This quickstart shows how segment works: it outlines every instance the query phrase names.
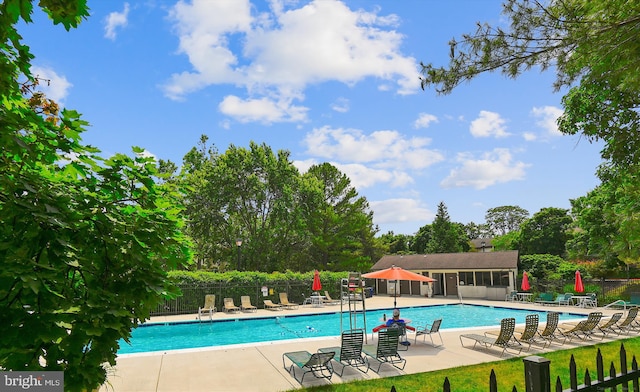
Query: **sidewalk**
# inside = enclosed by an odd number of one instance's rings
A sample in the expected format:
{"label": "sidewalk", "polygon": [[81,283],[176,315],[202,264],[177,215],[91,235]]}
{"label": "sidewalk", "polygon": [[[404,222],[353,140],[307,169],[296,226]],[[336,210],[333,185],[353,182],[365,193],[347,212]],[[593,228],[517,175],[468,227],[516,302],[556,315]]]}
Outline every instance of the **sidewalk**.
{"label": "sidewalk", "polygon": [[[282,353],[303,350],[313,352],[322,347],[341,345],[339,337],[294,340],[188,350],[169,351],[161,354],[131,354],[118,356],[116,368],[109,369],[108,383],[101,388],[100,392],[195,391],[263,391],[267,392],[284,391],[300,388],[300,384],[283,368]],[[367,379],[423,372],[498,360],[513,357],[511,352],[499,358],[500,350],[464,348],[460,345],[459,335],[470,330],[441,330],[444,345],[435,348],[420,341],[400,354],[408,361],[403,372],[389,365],[383,365],[379,374],[370,371],[365,374],[348,367],[341,378],[334,374],[331,380],[333,384],[360,379]],[[590,310],[573,307],[543,307],[533,304],[498,301],[466,300],[464,303],[547,311],[555,309],[588,315]],[[398,299],[398,306],[420,306],[460,302],[456,300],[404,296]],[[582,346],[590,342],[576,341],[561,345],[554,345],[549,349],[542,350],[534,345],[529,352],[523,351],[521,356],[538,355],[547,351]],[[387,296],[375,296],[366,301],[367,309],[391,308],[394,299]],[[274,316],[280,313],[261,309],[257,312],[228,315],[220,313],[215,315],[215,319]],[[297,310],[284,311],[286,315],[339,311],[339,305],[319,308],[302,306]],[[195,315],[156,317],[151,322],[163,322],[194,319]],[[306,377],[304,386],[325,384],[324,380],[315,380],[311,377]],[[598,308],[606,316],[613,314],[614,310]],[[486,328],[474,328],[475,332],[482,332],[496,327]],[[605,342],[613,338],[606,337]]]}

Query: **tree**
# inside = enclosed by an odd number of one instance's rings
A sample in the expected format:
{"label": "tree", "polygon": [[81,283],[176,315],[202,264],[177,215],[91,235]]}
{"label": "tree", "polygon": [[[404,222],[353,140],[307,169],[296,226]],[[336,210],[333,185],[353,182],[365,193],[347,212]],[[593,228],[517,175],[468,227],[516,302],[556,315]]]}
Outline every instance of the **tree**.
{"label": "tree", "polygon": [[455,224],[451,222],[446,205],[441,201],[438,206],[435,218],[431,226],[432,235],[426,247],[427,253],[452,253],[465,251],[463,243],[468,245],[463,225],[459,224]]}
{"label": "tree", "polygon": [[[510,28],[506,30],[479,23],[475,34],[464,34],[461,40],[450,41],[450,62],[447,68],[423,64],[422,89],[433,86],[439,94],[449,94],[460,84],[486,72],[500,71],[509,77],[516,78],[523,72],[535,67],[545,70],[553,66],[557,75],[553,87],[557,91],[564,87],[571,87],[562,100],[564,113],[558,120],[559,131],[570,135],[581,134],[589,141],[604,141],[604,147],[601,154],[605,161],[598,175],[602,181],[611,181],[606,176],[611,171],[627,171],[636,175],[640,170],[640,112],[640,65],[637,54],[640,47],[637,35],[640,24],[640,3],[626,0],[610,0],[600,1],[578,0],[545,2],[525,0],[506,0],[503,12],[510,22]],[[638,204],[612,200],[609,208],[616,211],[621,218],[615,223],[626,228],[637,227],[636,218],[640,213]],[[627,251],[640,248],[640,235],[627,235]],[[620,189],[631,193],[619,195],[619,200],[633,200],[635,190],[626,186],[622,180]]]}
{"label": "tree", "polygon": [[411,242],[411,250],[417,254],[421,254],[426,253],[427,245],[429,242],[432,235],[431,227],[430,223],[419,228],[418,232],[413,236],[413,240]]}
{"label": "tree", "polygon": [[[0,4],[0,114],[0,215],[0,336],[0,369],[21,371],[56,370],[65,372],[65,391],[93,390],[106,380],[105,362],[114,366],[120,338],[128,341],[132,329],[148,318],[166,296],[177,294],[177,289],[168,281],[166,270],[179,267],[189,260],[189,245],[183,235],[179,197],[173,184],[157,184],[157,163],[143,154],[141,148],[134,148],[133,157],[117,154],[106,160],[99,156],[100,150],[82,144],[80,136],[87,124],[76,111],[68,109],[60,111],[58,105],[37,91],[37,82],[29,73],[31,55],[13,26],[21,20],[30,22],[32,3],[11,1]],[[75,26],[89,13],[84,1],[52,2],[42,0],[41,5],[55,24],[61,23],[68,29]]]}
{"label": "tree", "polygon": [[412,237],[404,234],[396,234],[392,231],[390,231],[381,235],[379,238],[380,241],[386,254],[406,254],[411,253],[409,249]]}
{"label": "tree", "polygon": [[637,133],[639,116],[636,109],[640,103],[640,77],[637,53],[640,46],[636,38],[640,20],[640,3],[623,0],[594,1],[580,0],[543,2],[526,0],[506,0],[502,12],[510,22],[510,28],[506,30],[479,23],[475,34],[462,34],[462,40],[450,40],[449,67],[434,67],[431,63],[422,64],[422,89],[435,85],[437,93],[450,94],[456,86],[486,72],[500,71],[508,77],[516,78],[523,72],[537,66],[544,70],[554,67],[556,73],[555,90],[565,87],[573,87],[563,99],[564,112],[559,121],[559,128],[563,133],[572,134],[580,132],[589,140],[602,140],[607,144],[602,156],[615,162],[639,162],[640,138]]}
{"label": "tree", "polygon": [[521,207],[515,206],[502,206],[489,209],[485,215],[485,222],[490,228],[490,230],[498,235],[504,235],[512,231],[517,231],[524,220],[529,217],[529,212]]}
{"label": "tree", "polygon": [[352,187],[349,178],[334,166],[328,163],[323,163],[309,168],[302,179],[308,184],[306,196],[302,196],[303,219],[311,239],[308,251],[312,265],[305,263],[306,268],[312,267],[327,270],[360,270],[371,264],[371,259],[365,255],[365,244],[371,246],[375,232],[372,221],[372,215],[367,200],[363,197],[358,196],[356,189]]}
{"label": "tree", "polygon": [[524,222],[521,227],[520,238],[520,251],[522,255],[533,254],[549,254],[559,256],[563,256],[566,250],[565,245],[569,237],[568,230],[572,221],[566,209],[548,207],[542,209]]}

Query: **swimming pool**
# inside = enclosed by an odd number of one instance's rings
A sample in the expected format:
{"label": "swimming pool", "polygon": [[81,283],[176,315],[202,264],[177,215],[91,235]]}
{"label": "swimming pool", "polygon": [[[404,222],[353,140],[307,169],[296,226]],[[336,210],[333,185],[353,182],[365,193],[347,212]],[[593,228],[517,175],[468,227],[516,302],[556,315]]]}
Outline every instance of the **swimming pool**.
{"label": "swimming pool", "polygon": [[[243,319],[237,319],[201,322],[186,322],[145,324],[132,331],[131,345],[121,340],[119,354],[125,354],[195,348],[307,338],[340,336],[340,312],[306,315],[298,315]],[[429,323],[438,318],[443,318],[442,329],[450,329],[489,326],[499,326],[500,320],[506,317],[516,317],[516,323],[524,323],[527,314],[539,313],[541,322],[546,320],[545,312],[477,305],[436,305],[421,307],[401,308],[401,317],[412,320],[412,325]],[[367,331],[382,323],[383,315],[391,316],[392,309],[366,311]],[[580,316],[575,314],[561,313],[560,320],[570,319]],[[346,312],[343,316],[343,328],[349,329],[349,317]],[[363,327],[363,318],[361,313],[356,320],[357,327]]]}

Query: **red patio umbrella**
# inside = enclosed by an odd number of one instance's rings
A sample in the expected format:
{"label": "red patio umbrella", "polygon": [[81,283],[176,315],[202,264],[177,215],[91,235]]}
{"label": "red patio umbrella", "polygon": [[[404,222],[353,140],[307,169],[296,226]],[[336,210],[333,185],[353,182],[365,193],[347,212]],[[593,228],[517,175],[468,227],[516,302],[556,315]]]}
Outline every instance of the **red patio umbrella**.
{"label": "red patio umbrella", "polygon": [[576,270],[575,275],[575,281],[574,290],[579,293],[584,292],[584,288],[580,272],[579,270]]}
{"label": "red patio umbrella", "polygon": [[312,290],[316,292],[321,290],[322,289],[322,285],[320,279],[318,270],[315,270],[314,275],[312,287]]}
{"label": "red patio umbrella", "polygon": [[[429,282],[435,282],[435,279],[418,274],[412,272],[399,267],[393,266],[383,270],[367,273],[362,275],[363,277],[368,278],[378,279],[395,280],[396,289],[395,291],[397,294],[397,284],[398,280],[418,281]],[[394,309],[396,306],[396,296],[394,296]]]}
{"label": "red patio umbrella", "polygon": [[521,284],[521,288],[523,291],[527,291],[530,290],[530,286],[528,276],[526,270],[523,274],[522,282]]}

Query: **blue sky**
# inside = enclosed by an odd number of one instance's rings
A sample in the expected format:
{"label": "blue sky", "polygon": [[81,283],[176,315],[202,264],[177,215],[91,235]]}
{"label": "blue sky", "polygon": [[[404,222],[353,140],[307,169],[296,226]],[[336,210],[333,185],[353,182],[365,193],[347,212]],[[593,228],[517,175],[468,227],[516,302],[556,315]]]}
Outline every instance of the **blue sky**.
{"label": "blue sky", "polygon": [[561,112],[561,93],[552,92],[553,71],[531,70],[514,81],[498,73],[484,75],[445,96],[419,89],[419,62],[447,65],[450,39],[475,31],[476,21],[503,24],[500,1],[482,0],[251,1],[247,0],[124,1],[90,1],[91,17],[70,33],[50,23],[42,13],[34,14],[34,23],[20,27],[21,34],[35,56],[33,73],[51,80],[51,86],[44,88],[50,97],[79,112],[91,124],[82,140],[101,149],[104,156],[131,152],[131,146],[143,147],[154,156],[181,164],[183,156],[197,144],[202,133],[223,153],[230,144],[247,148],[250,141],[269,144],[274,150],[288,149],[296,166],[303,172],[313,163],[330,162],[350,177],[353,186],[369,201],[381,233],[412,234],[433,220],[439,202],[445,202],[452,221],[483,223],[488,208],[514,204],[534,213],[545,207],[570,208],[569,200],[584,195],[599,183],[594,174],[600,159],[600,144],[591,144],[577,136],[559,135],[554,121]]}

